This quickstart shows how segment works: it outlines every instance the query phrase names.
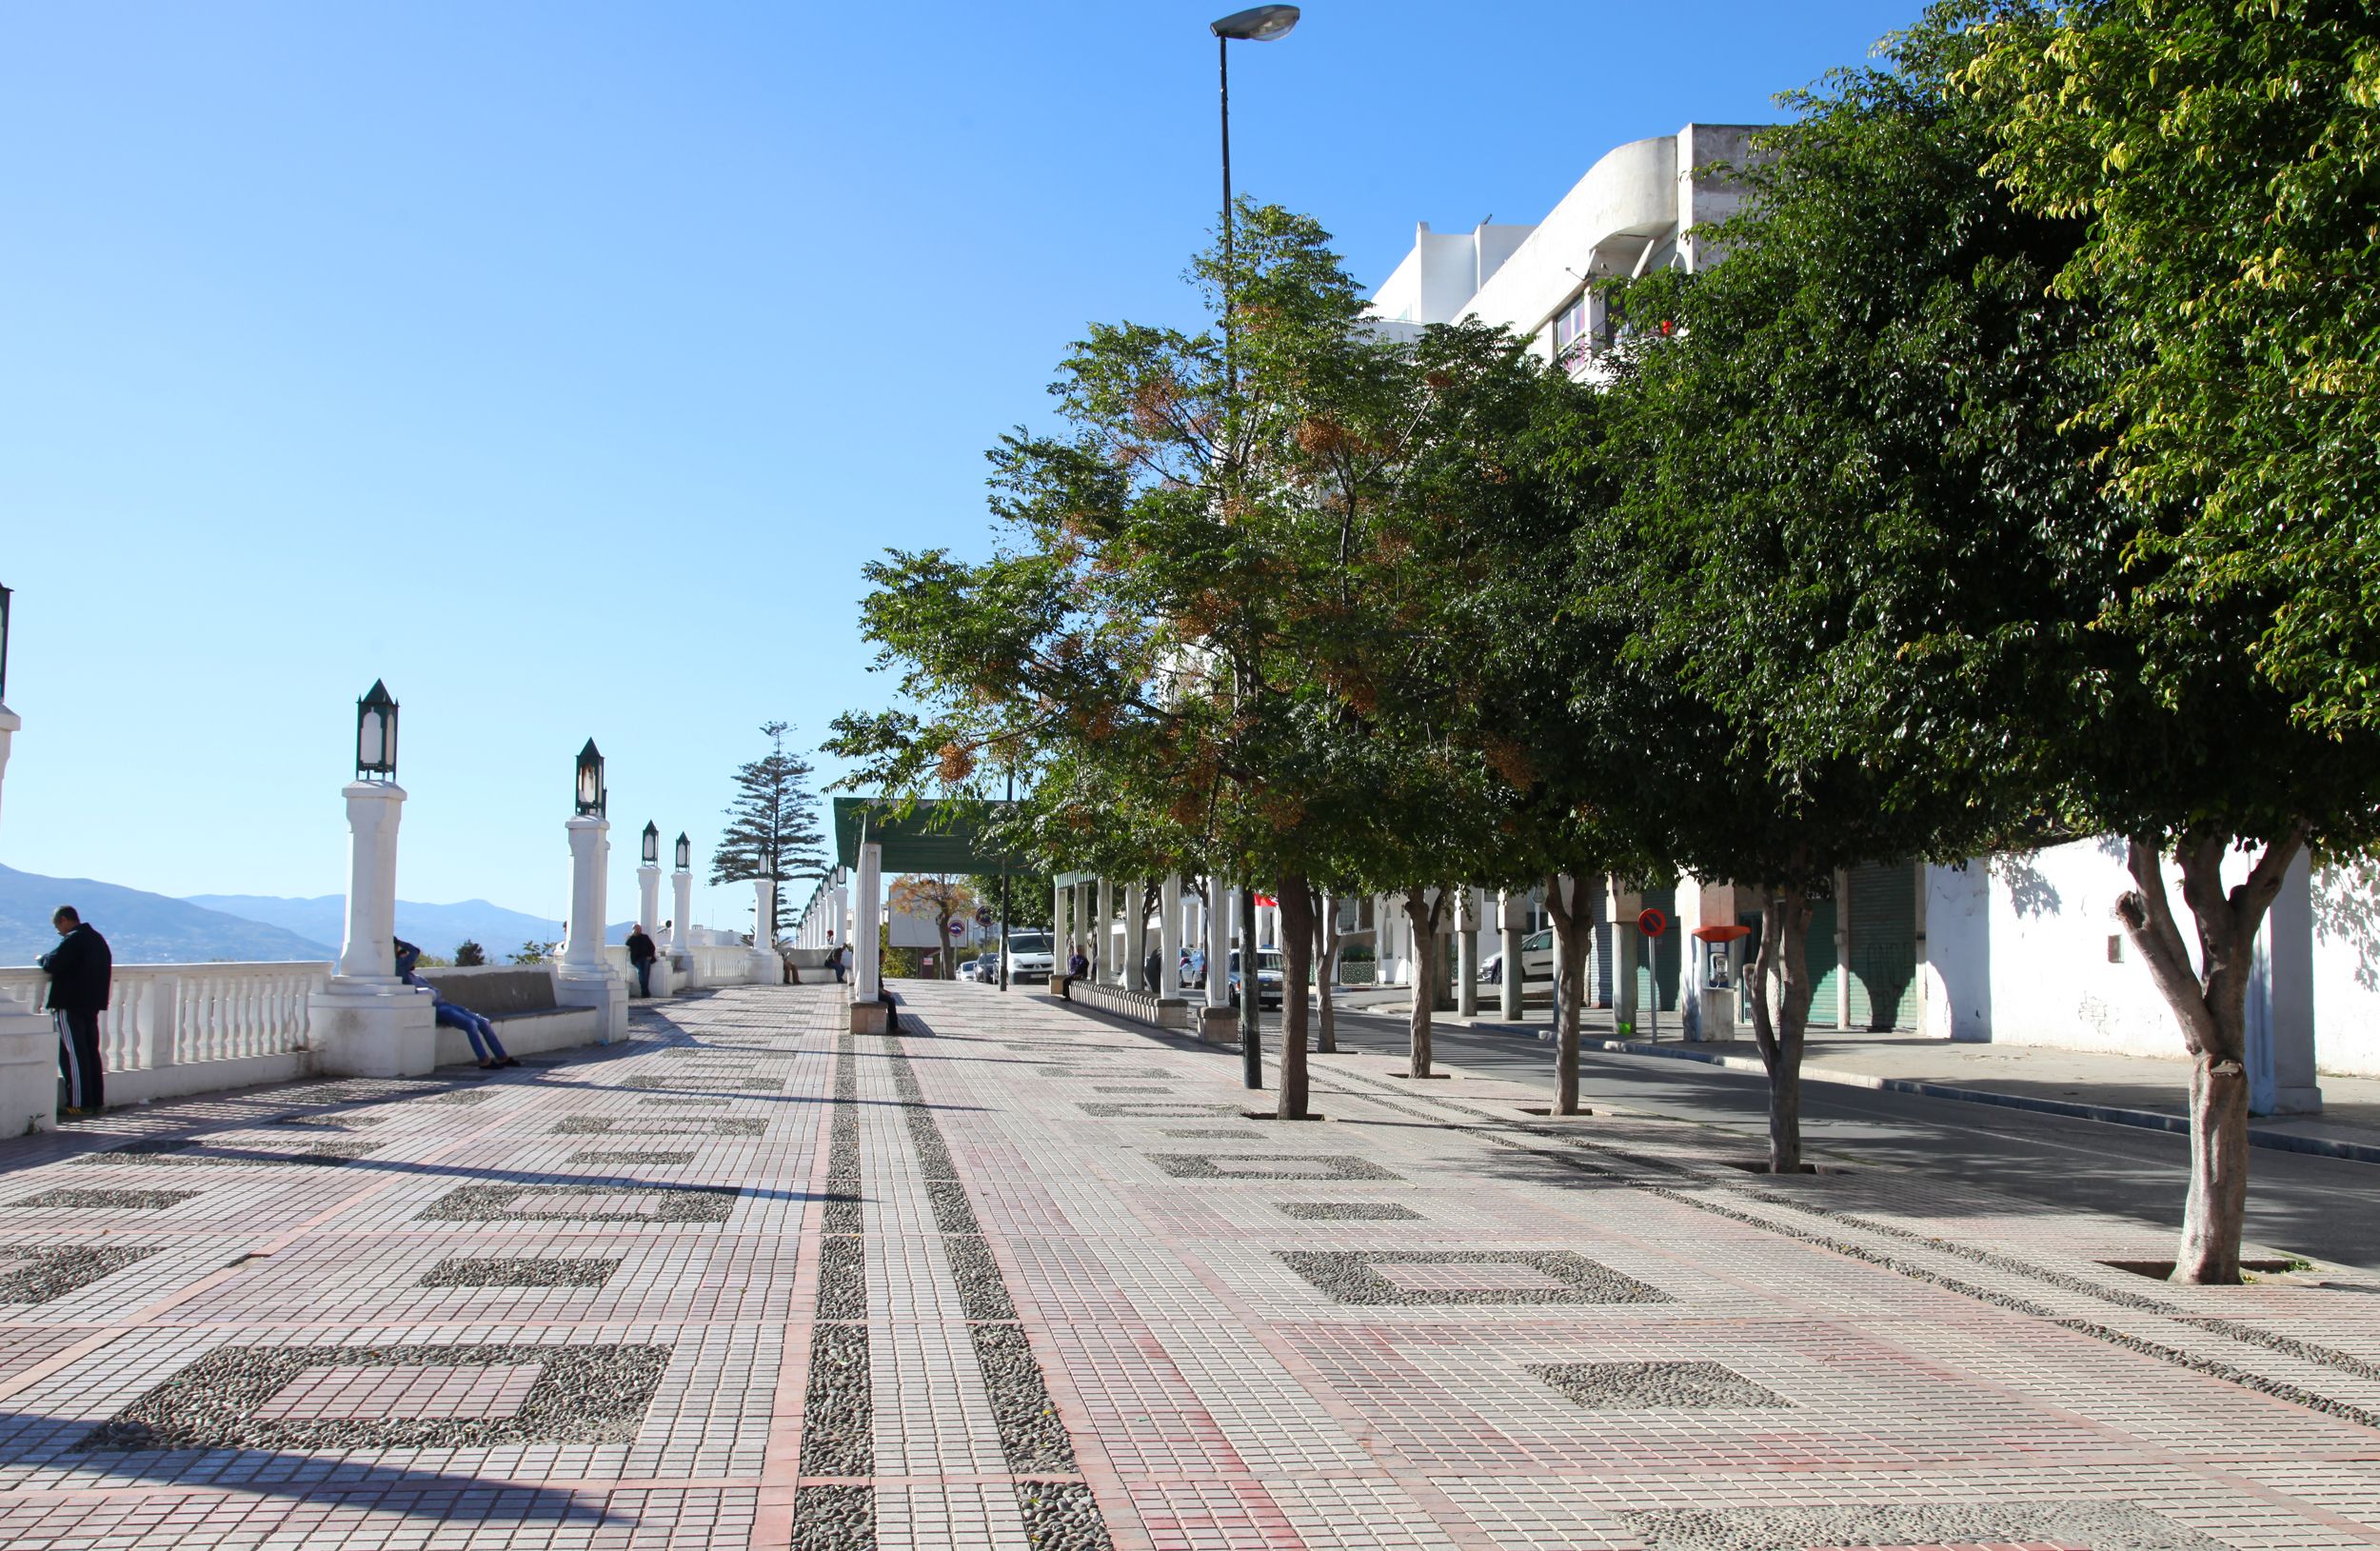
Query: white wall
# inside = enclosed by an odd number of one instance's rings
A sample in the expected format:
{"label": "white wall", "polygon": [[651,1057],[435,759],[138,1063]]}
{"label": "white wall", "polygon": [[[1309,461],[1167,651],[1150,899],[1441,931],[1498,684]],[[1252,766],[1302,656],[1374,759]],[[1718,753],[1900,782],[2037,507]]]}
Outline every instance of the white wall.
{"label": "white wall", "polygon": [[[1926,869],[1926,1031],[1936,1037],[2180,1059],[2184,1053],[2179,1029],[2113,913],[2115,901],[2132,886],[2120,841],[2102,839],[2063,845],[2029,855],[2011,855]],[[2332,1075],[2380,1076],[2380,867],[2322,868],[2313,875],[2312,1002],[2317,1069]],[[2168,865],[2168,894],[2186,940],[2195,944],[2176,872]],[[2242,881],[2253,859],[2237,852],[2225,863],[2227,883]]]}

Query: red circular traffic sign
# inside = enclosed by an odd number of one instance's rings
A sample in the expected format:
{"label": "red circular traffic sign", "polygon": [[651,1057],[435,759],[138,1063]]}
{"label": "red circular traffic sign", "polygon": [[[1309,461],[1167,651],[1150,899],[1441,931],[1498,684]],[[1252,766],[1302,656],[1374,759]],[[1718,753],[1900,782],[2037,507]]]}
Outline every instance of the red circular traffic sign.
{"label": "red circular traffic sign", "polygon": [[1656,907],[1647,907],[1637,917],[1637,925],[1641,933],[1648,938],[1659,938],[1666,930],[1669,923],[1665,913]]}

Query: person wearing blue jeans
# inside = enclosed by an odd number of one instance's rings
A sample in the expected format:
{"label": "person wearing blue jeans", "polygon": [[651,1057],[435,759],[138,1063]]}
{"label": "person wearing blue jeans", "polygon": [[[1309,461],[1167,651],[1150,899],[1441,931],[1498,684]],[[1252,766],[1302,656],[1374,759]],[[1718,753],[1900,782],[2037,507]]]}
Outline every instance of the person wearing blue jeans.
{"label": "person wearing blue jeans", "polygon": [[459,1028],[464,1031],[481,1068],[517,1066],[520,1063],[505,1050],[488,1018],[446,1000],[438,988],[419,979],[414,972],[422,951],[416,946],[400,939],[395,942],[395,963],[401,979],[407,984],[432,989],[434,1019],[437,1025]]}
{"label": "person wearing blue jeans", "polygon": [[844,949],[840,944],[829,948],[824,960],[825,964],[832,970],[837,984],[844,984]]}

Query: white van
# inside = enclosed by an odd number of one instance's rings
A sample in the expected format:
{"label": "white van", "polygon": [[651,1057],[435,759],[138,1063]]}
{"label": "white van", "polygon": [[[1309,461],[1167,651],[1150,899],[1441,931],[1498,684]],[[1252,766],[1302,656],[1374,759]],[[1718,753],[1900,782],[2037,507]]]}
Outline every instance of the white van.
{"label": "white van", "polygon": [[1050,932],[1043,930],[1011,931],[1006,944],[1008,979],[1010,984],[1048,981],[1053,973],[1053,938]]}

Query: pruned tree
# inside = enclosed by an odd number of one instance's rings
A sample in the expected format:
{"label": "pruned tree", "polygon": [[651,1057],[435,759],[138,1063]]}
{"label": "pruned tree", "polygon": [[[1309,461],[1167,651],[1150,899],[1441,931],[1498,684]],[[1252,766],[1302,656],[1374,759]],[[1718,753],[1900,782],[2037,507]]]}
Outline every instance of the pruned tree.
{"label": "pruned tree", "polygon": [[[712,860],[709,882],[714,885],[768,878],[780,881],[823,877],[828,870],[819,817],[819,797],[809,785],[813,766],[798,751],[785,747],[786,722],[771,721],[759,729],[771,743],[764,756],[740,766],[734,778],[736,794],[727,810],[721,839]],[[772,940],[786,929],[791,906],[784,887],[775,889],[775,912],[767,934]]]}

